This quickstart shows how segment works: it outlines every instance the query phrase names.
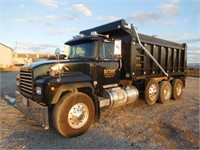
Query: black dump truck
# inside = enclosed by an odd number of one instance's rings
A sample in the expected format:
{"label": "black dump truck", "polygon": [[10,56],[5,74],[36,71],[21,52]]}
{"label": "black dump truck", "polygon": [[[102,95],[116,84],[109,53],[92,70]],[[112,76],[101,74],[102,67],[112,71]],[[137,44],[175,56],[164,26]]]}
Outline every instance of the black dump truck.
{"label": "black dump truck", "polygon": [[53,61],[37,62],[30,65],[21,66],[17,81],[18,89],[16,92],[16,98],[6,97],[6,101],[33,119],[40,125],[46,129],[49,129],[49,120],[52,120],[53,125],[59,133],[66,137],[70,137],[79,135],[83,133],[89,128],[93,121],[100,119],[100,109],[107,109],[133,103],[139,99],[144,99],[150,106],[157,102],[164,104],[168,103],[171,99],[180,100],[185,84],[187,61],[186,49],[187,47],[185,43],[181,44],[137,33],[135,26],[129,25],[128,25],[124,19],[90,29],[81,31],[79,35],[70,40],[65,43],[68,47],[67,59],[63,60],[59,60],[59,53],[57,49],[55,54],[58,59]]}

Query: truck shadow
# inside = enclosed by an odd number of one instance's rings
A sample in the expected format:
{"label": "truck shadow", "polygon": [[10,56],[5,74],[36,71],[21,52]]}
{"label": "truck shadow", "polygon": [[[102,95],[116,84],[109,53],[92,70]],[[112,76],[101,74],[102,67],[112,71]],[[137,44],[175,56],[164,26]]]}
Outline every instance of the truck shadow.
{"label": "truck shadow", "polygon": [[29,130],[21,131],[16,131],[11,134],[7,139],[7,140],[2,142],[1,144],[1,148],[10,149],[16,148],[19,149],[25,148],[28,149],[97,149],[101,148],[101,149],[128,148],[132,148],[126,141],[116,137],[111,136],[101,131],[91,129],[82,135],[77,137],[71,138],[65,138],[57,133],[55,130],[51,129],[49,131],[45,131],[38,129],[33,129]]}

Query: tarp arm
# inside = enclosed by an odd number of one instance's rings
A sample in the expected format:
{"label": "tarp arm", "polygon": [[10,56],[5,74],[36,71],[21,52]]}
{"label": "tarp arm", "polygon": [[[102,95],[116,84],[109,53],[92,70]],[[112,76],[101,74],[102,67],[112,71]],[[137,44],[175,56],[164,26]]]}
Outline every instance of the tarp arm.
{"label": "tarp arm", "polygon": [[166,73],[166,72],[162,67],[151,54],[142,44],[140,40],[139,36],[135,27],[136,26],[131,25],[131,30],[132,34],[131,32],[132,35],[134,31],[135,33],[139,44],[145,52],[153,61],[161,70],[164,74],[165,76],[169,77],[168,73]]}

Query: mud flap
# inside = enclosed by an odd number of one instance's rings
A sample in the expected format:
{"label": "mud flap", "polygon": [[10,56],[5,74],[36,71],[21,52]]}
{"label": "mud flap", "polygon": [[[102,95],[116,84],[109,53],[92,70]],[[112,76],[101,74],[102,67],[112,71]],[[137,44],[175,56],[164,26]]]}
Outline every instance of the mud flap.
{"label": "mud flap", "polygon": [[17,109],[26,115],[30,118],[34,120],[38,125],[42,127],[46,130],[49,129],[49,122],[48,111],[48,107],[46,106],[39,105],[39,104],[31,100],[26,98],[17,91],[16,92],[16,99],[14,98],[12,98],[6,95],[5,97],[5,101],[9,104]]}

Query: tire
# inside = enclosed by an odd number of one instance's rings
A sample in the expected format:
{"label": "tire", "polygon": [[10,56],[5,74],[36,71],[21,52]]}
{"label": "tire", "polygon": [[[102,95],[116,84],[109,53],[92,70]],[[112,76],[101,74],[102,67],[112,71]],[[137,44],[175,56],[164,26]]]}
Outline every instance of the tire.
{"label": "tire", "polygon": [[172,84],[172,99],[177,100],[179,100],[181,98],[183,90],[183,84],[181,80],[179,79],[174,79],[171,84]]}
{"label": "tire", "polygon": [[94,119],[95,113],[95,109],[94,104],[91,98],[87,95],[83,93],[77,92],[73,92],[67,94],[63,96],[55,106],[53,112],[53,123],[56,130],[61,134],[66,137],[72,137],[77,136],[82,134],[89,128],[92,123]]}
{"label": "tire", "polygon": [[166,104],[166,103],[170,102],[172,91],[171,84],[167,81],[161,81],[159,85],[160,89],[159,95],[158,98],[158,102],[163,103],[161,104]]}
{"label": "tire", "polygon": [[150,105],[152,105],[157,101],[159,94],[159,87],[158,82],[154,79],[150,79],[152,80],[149,80],[146,86],[145,91],[145,98],[146,102]]}

